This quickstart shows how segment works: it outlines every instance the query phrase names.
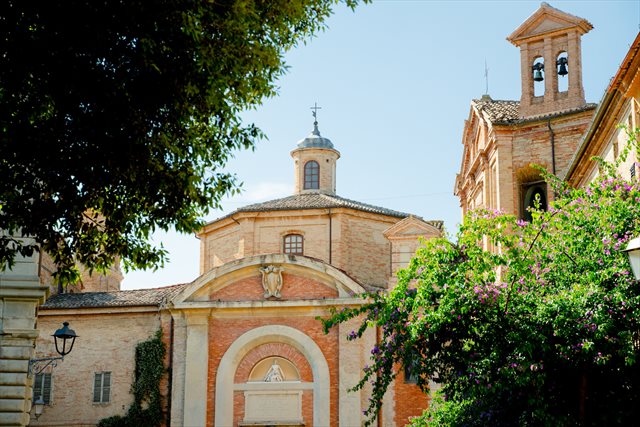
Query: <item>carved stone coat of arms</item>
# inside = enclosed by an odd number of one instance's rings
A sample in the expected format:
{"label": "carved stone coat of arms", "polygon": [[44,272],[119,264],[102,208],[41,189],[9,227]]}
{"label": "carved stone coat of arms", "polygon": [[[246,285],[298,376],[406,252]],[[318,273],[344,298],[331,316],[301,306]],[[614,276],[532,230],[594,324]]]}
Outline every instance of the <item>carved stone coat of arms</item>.
{"label": "carved stone coat of arms", "polygon": [[262,275],[262,284],[264,291],[264,298],[274,297],[279,299],[281,296],[281,291],[283,284],[282,272],[284,268],[276,266],[271,265],[260,268]]}

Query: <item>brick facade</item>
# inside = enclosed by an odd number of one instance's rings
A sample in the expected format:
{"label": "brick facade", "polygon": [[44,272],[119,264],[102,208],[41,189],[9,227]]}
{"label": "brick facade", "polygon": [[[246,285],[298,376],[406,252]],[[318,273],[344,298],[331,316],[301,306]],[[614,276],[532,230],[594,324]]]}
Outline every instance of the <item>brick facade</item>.
{"label": "brick facade", "polygon": [[[407,265],[422,239],[442,236],[442,221],[428,221],[403,213],[336,196],[336,164],[340,155],[331,142],[321,136],[315,122],[313,133],[301,141],[293,152],[295,194],[290,197],[248,206],[210,223],[200,231],[200,276],[190,284],[147,291],[119,291],[120,270],[116,268],[106,276],[84,274],[76,293],[57,295],[48,301],[40,317],[42,326],[47,328],[69,316],[79,337],[75,350],[55,369],[55,399],[35,425],[91,426],[106,416],[124,415],[132,400],[130,389],[135,374],[134,347],[160,328],[168,351],[166,362],[168,372],[161,385],[168,425],[185,427],[254,425],[359,426],[364,422],[363,410],[369,405],[370,386],[360,391],[350,391],[359,381],[363,367],[370,362],[371,349],[376,343],[376,330],[368,331],[362,339],[354,341],[345,339],[355,324],[340,325],[325,334],[317,317],[328,317],[333,309],[361,305],[364,291],[384,292],[394,285],[397,270]],[[383,404],[381,423],[387,426],[402,425],[427,407],[428,400],[415,385],[396,380]],[[249,379],[250,373],[271,358],[280,358],[296,379],[270,382],[266,376]],[[111,398],[107,404],[92,403],[93,376],[97,372],[112,373]],[[303,252],[285,253],[284,237],[293,234],[301,236]],[[39,354],[51,354],[51,343],[44,336],[37,344]],[[317,188],[304,188],[309,176],[317,180]],[[305,178],[305,164],[314,164],[314,172]]]}
{"label": "brick facade", "polygon": [[[333,331],[326,335],[322,332],[320,323],[313,316],[297,317],[279,316],[277,317],[266,317],[252,320],[242,319],[216,319],[211,321],[209,325],[210,337],[213,333],[217,339],[210,341],[208,374],[209,390],[208,395],[215,397],[215,382],[218,363],[232,342],[245,332],[261,326],[274,324],[290,326],[301,331],[313,339],[321,348],[329,366],[331,387],[330,391],[331,425],[338,425],[338,357],[339,353],[337,331]],[[235,375],[236,379],[243,376],[241,369],[245,371],[250,370],[248,361],[256,357],[256,352],[260,352],[263,357],[272,356],[281,356],[289,359],[293,353],[296,365],[300,370],[302,378],[308,381],[313,381],[308,362],[299,352],[291,349],[286,350],[286,345],[280,343],[262,346],[249,353],[241,363]],[[305,425],[313,426],[313,403],[311,397],[305,398],[305,394],[312,391],[304,390],[303,395],[303,414]],[[234,425],[238,425],[244,415],[242,405],[244,401],[242,395],[236,392],[234,396],[234,408],[239,411],[234,413]],[[215,408],[212,400],[207,406],[207,425],[213,425]]]}
{"label": "brick facade", "polygon": [[[165,344],[169,345],[170,317],[168,313],[159,313],[156,309],[116,308],[108,310],[41,310],[38,322],[39,328],[42,332],[36,343],[36,357],[57,356],[51,334],[60,327],[63,321],[68,321],[79,336],[71,353],[58,363],[56,367],[46,370],[52,374],[52,404],[45,407],[43,414],[38,420],[32,419],[30,426],[84,426],[95,425],[100,419],[115,415],[123,415],[133,401],[131,387],[135,373],[135,348],[137,344],[150,338],[162,327]],[[108,403],[93,403],[94,374],[98,372],[111,372],[111,391]],[[163,379],[162,388],[165,396],[168,395],[168,375]],[[169,355],[165,361],[168,367]]]}
{"label": "brick facade", "polygon": [[[585,102],[582,83],[580,37],[592,28],[586,20],[565,13],[543,3],[539,9],[515,31],[507,39],[520,48],[522,91],[520,102],[492,100],[489,94],[471,102],[469,118],[465,122],[462,142],[464,149],[461,167],[456,179],[454,193],[459,197],[463,215],[476,208],[496,209],[525,218],[531,202],[527,196],[533,187],[540,186],[548,203],[554,196],[533,165],[537,165],[558,176],[564,176],[579,145],[591,122],[596,106]],[[535,96],[532,63],[537,57],[545,59],[544,96]],[[563,52],[568,53],[569,63],[568,76],[558,76],[556,56]],[[562,78],[569,78],[568,91],[559,91],[558,80]]]}

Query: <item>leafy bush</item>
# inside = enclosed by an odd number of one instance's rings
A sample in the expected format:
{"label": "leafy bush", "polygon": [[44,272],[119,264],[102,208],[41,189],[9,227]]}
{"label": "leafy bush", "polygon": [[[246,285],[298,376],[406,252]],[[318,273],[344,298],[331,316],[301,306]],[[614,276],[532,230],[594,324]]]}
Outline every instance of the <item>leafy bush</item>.
{"label": "leafy bush", "polygon": [[397,374],[397,365],[411,365],[420,386],[427,393],[429,378],[441,384],[441,402],[432,406],[414,425],[445,426],[548,426],[636,424],[640,412],[637,403],[640,398],[640,284],[632,275],[625,248],[631,238],[640,235],[640,182],[624,180],[615,174],[616,165],[603,165],[601,176],[585,189],[571,189],[547,175],[557,195],[547,212],[534,209],[530,223],[499,211],[477,210],[467,215],[454,243],[443,238],[426,241],[406,268],[398,273],[398,285],[387,294],[370,295],[370,301],[361,308],[342,310],[323,322],[326,329],[361,314],[365,319],[360,328],[350,333],[349,339],[358,339],[368,327],[380,327],[382,339],[371,352],[372,364],[366,368],[358,389],[371,382],[374,393],[366,413],[371,424],[388,386]]}

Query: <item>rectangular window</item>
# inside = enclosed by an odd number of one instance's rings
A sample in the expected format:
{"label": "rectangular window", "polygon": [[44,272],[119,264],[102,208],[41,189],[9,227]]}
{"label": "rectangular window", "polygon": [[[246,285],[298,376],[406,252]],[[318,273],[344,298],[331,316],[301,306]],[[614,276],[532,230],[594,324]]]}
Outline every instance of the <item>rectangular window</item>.
{"label": "rectangular window", "polygon": [[95,372],[94,383],[93,403],[110,403],[111,379],[111,372]]}
{"label": "rectangular window", "polygon": [[38,399],[42,399],[46,405],[51,405],[52,380],[51,373],[41,373],[35,375],[33,387],[33,402],[37,401]]}

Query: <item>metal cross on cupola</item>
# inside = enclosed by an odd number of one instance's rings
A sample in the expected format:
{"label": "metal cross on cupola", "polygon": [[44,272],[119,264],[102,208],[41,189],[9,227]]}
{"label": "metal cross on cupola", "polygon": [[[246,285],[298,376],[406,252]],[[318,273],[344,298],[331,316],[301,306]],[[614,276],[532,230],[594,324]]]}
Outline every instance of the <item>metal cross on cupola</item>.
{"label": "metal cross on cupola", "polygon": [[322,109],[322,107],[317,106],[317,102],[315,102],[313,107],[310,107],[310,109],[314,110],[312,113],[312,114],[314,118],[314,125],[317,125],[317,110]]}

